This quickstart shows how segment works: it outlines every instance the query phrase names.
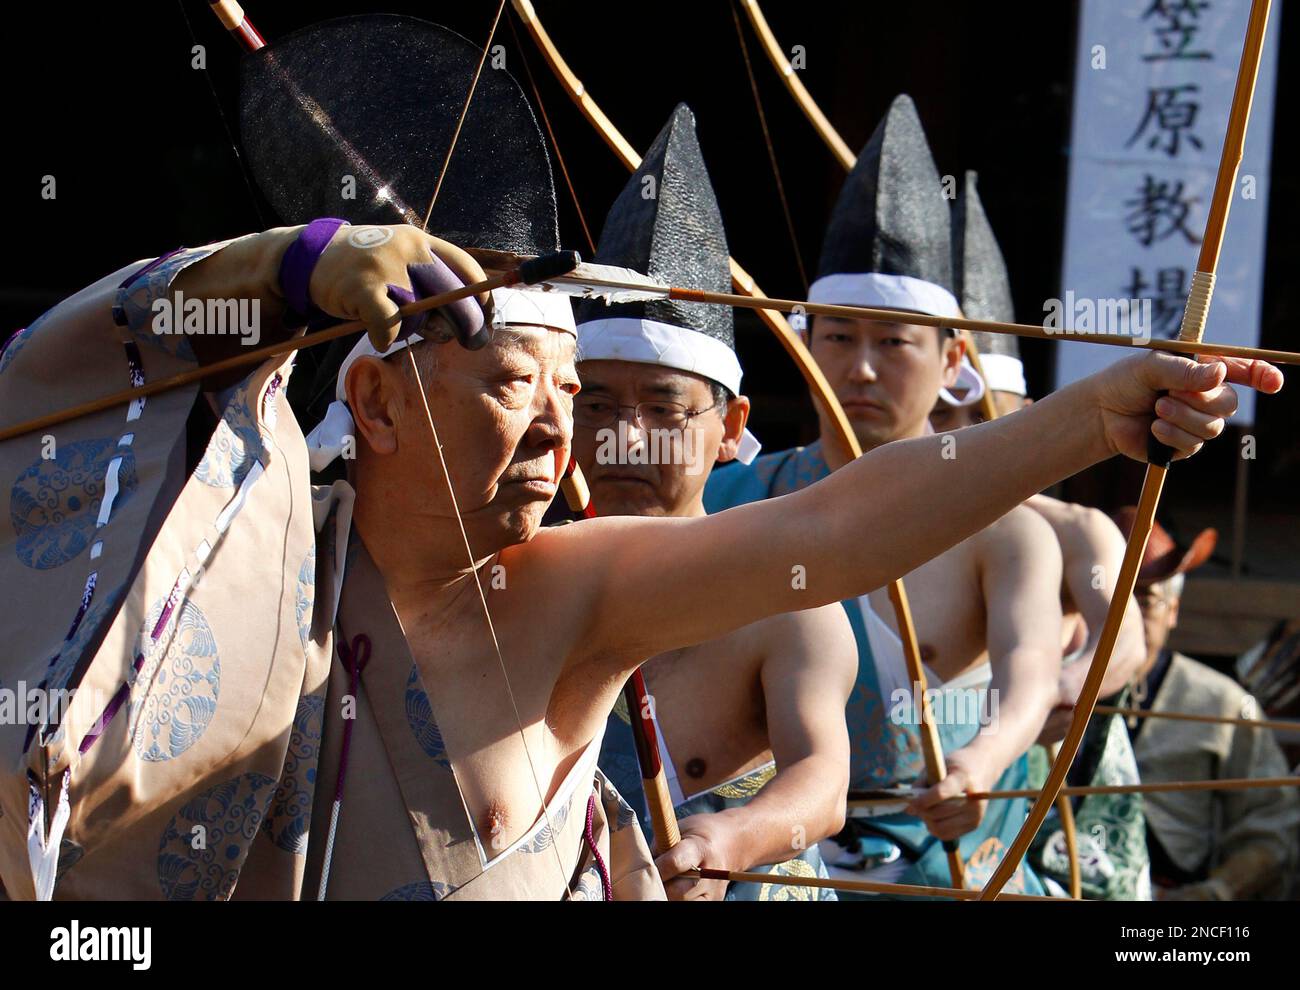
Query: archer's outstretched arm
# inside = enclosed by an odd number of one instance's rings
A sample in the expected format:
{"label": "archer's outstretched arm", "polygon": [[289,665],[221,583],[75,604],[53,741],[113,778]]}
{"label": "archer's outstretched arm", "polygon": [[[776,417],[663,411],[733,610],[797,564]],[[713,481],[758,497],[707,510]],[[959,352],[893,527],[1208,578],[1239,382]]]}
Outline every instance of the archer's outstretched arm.
{"label": "archer's outstretched arm", "polygon": [[1142,459],[1150,432],[1185,457],[1222,431],[1225,418],[1236,408],[1236,396],[1224,379],[1272,393],[1281,388],[1281,373],[1265,362],[1233,360],[1203,364],[1155,352],[1121,362],[1048,397],[1015,416],[970,428],[959,435],[931,436],[882,446],[818,483],[796,493],[701,518],[681,519],[628,518],[597,520],[563,529],[565,551],[585,582],[589,621],[579,659],[593,660],[611,678],[650,655],[710,639],[777,612],[806,609],[857,596],[884,585],[988,525],[1034,493],[1117,452]]}

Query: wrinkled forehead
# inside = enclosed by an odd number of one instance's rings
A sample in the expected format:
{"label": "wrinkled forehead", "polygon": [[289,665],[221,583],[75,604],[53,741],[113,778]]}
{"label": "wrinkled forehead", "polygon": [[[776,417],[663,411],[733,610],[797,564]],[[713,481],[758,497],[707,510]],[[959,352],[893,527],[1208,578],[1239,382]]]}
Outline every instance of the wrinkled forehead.
{"label": "wrinkled forehead", "polygon": [[642,393],[668,397],[688,395],[701,389],[709,390],[713,383],[704,376],[691,372],[646,362],[614,359],[591,359],[579,362],[577,367],[585,390],[609,390],[628,387]]}
{"label": "wrinkled forehead", "polygon": [[483,349],[483,354],[490,359],[505,359],[525,355],[545,364],[571,364],[576,360],[577,340],[573,334],[564,330],[532,324],[507,323],[494,329],[489,346]]}
{"label": "wrinkled forehead", "polygon": [[511,360],[530,359],[545,367],[571,367],[575,361],[577,345],[576,336],[567,330],[527,323],[507,323],[494,329],[488,345],[478,350],[467,350],[451,339],[432,343],[415,334],[382,353],[376,350],[364,334],[341,364],[337,377],[336,400],[346,401],[346,382],[354,365],[360,360],[370,358],[393,364],[396,356],[411,346],[435,346],[441,348],[440,362],[465,368],[503,365]]}

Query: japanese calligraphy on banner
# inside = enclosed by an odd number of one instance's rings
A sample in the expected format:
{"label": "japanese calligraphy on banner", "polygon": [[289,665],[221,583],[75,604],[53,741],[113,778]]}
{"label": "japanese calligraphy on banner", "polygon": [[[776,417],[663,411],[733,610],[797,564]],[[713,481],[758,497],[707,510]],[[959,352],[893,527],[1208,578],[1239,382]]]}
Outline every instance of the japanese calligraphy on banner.
{"label": "japanese calligraphy on banner", "polygon": [[[1044,305],[1044,323],[1050,328],[1168,338],[1177,336],[1210,205],[1250,7],[1250,0],[1081,0],[1061,297]],[[1233,199],[1205,340],[1233,344],[1258,345],[1280,1],[1274,3],[1237,188]],[[1125,355],[1124,350],[1064,341],[1057,348],[1057,387],[1068,384]],[[1241,389],[1237,422],[1253,422],[1253,392]]]}

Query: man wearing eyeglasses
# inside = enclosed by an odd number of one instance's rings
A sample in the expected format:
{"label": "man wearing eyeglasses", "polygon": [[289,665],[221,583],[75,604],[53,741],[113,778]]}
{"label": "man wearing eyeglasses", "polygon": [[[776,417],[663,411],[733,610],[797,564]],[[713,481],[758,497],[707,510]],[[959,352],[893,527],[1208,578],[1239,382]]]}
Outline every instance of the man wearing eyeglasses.
{"label": "man wearing eyeglasses", "polygon": [[[848,738],[844,712],[857,663],[853,635],[841,609],[834,605],[771,616],[713,640],[651,657],[642,668],[651,695],[661,754],[683,840],[671,850],[657,849],[657,864],[670,898],[752,900],[834,896],[814,888],[679,878],[684,871],[700,867],[812,877],[825,875],[816,844],[843,826],[848,774]],[[591,488],[593,506],[600,516],[703,517],[703,489],[715,462],[752,458],[759,446],[745,428],[750,402],[739,394],[741,371],[734,349],[732,312],[721,307],[655,303],[579,309],[579,371],[583,391],[574,399],[574,451]],[[725,290],[729,278],[725,238],[688,109],[679,107],[607,217],[596,259],[606,264],[646,267],[660,277],[696,285],[703,277]],[[621,700],[610,718],[598,763],[650,829],[627,707]],[[728,593],[726,587],[703,586],[699,598]],[[646,178],[654,180],[655,198],[641,196]],[[689,585],[697,576],[685,570],[677,580]],[[686,229],[706,236],[681,237]]]}
{"label": "man wearing eyeglasses", "polygon": [[[1218,900],[1283,899],[1297,859],[1297,829],[1300,824],[1300,799],[1294,787],[1235,791],[1154,792],[1143,795],[1154,892],[1157,900]],[[1156,522],[1146,547],[1134,590],[1146,631],[1147,657],[1133,684],[1136,703],[1145,710],[1234,718],[1258,719],[1258,703],[1236,680],[1169,647],[1170,635],[1177,625],[1185,574],[1208,561],[1218,538],[1215,529],[1202,530],[1184,549]],[[1131,730],[1141,778],[1147,782],[1286,776],[1290,770],[1273,733],[1269,728],[1152,717],[1137,719]],[[1126,535],[1132,531],[1137,511],[1130,505],[1117,511],[1115,521]]]}

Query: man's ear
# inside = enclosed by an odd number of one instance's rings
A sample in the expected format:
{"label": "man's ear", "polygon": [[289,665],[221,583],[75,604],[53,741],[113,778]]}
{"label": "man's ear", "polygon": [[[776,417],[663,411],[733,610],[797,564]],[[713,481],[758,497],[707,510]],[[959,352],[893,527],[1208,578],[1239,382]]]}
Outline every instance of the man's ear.
{"label": "man's ear", "polygon": [[814,335],[813,331],[817,320],[819,319],[818,315],[812,314],[805,314],[803,317],[803,328],[795,331],[805,346],[811,348]]}
{"label": "man's ear", "polygon": [[941,381],[944,388],[948,388],[956,383],[962,361],[966,348],[966,341],[962,335],[955,333],[951,336],[945,336],[942,342],[942,354],[943,368]]}
{"label": "man's ear", "polygon": [[395,368],[375,357],[365,356],[356,360],[349,370],[345,383],[345,392],[358,434],[365,439],[370,449],[377,454],[391,454],[396,452],[398,445],[398,429],[401,417],[402,399],[400,375]]}
{"label": "man's ear", "polygon": [[729,402],[724,417],[724,435],[719,447],[717,463],[725,463],[735,459],[751,408],[750,400],[741,394]]}

